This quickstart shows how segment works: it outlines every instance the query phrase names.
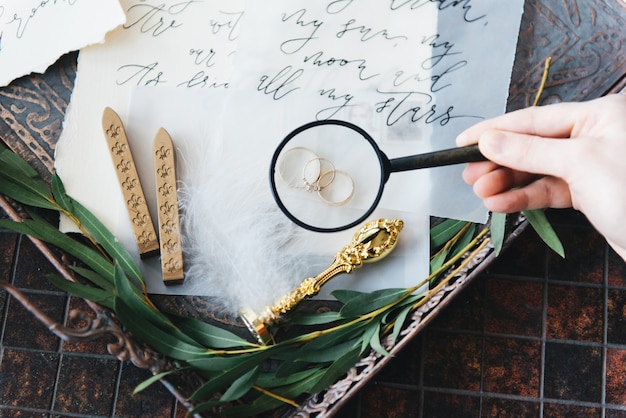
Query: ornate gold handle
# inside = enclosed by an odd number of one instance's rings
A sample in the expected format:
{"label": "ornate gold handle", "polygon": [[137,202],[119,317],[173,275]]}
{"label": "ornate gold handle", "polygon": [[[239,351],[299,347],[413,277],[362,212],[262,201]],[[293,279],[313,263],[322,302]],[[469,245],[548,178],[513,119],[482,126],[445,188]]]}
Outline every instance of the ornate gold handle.
{"label": "ornate gold handle", "polygon": [[355,269],[360,267],[365,263],[375,262],[387,256],[396,246],[399,234],[403,227],[403,221],[396,219],[391,220],[381,219],[368,223],[355,234],[350,244],[344,247],[336,254],[333,262],[328,268],[315,277],[305,279],[298,288],[290,292],[277,301],[273,306],[267,307],[260,313],[256,313],[249,309],[243,309],[241,313],[242,318],[251,332],[262,345],[271,342],[271,335],[267,326],[274,322],[283,314],[294,308],[301,301],[318,293],[324,284],[338,274],[345,272],[350,273]]}

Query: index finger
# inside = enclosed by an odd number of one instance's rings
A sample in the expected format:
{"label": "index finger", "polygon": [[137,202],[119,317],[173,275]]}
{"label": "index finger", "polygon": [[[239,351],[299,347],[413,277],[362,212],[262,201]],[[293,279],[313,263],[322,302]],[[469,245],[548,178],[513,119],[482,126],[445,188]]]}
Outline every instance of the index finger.
{"label": "index finger", "polygon": [[558,103],[539,107],[531,107],[511,112],[476,124],[459,134],[456,140],[458,146],[462,146],[476,143],[480,135],[487,130],[494,130],[507,131],[554,138],[568,138],[579,116],[580,108],[586,105],[582,103]]}

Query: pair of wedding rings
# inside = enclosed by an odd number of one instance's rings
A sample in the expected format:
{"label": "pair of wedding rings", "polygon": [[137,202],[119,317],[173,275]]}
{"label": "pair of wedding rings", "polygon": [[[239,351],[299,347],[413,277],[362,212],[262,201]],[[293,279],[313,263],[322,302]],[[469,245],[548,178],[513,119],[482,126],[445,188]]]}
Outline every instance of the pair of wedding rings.
{"label": "pair of wedding rings", "polygon": [[277,174],[283,183],[292,188],[302,189],[310,193],[316,193],[324,203],[333,206],[343,206],[352,199],[355,189],[355,183],[352,177],[344,171],[336,169],[332,161],[318,155],[310,149],[302,147],[294,147],[284,152],[279,159],[277,166]]}

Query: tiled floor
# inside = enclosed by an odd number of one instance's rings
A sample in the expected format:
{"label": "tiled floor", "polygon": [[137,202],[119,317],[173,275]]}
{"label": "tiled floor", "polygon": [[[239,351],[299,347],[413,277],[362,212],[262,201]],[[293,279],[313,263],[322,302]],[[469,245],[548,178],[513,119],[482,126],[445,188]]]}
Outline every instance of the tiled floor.
{"label": "tiled floor", "polygon": [[[552,222],[565,245],[567,256],[564,261],[548,251],[531,229],[527,229],[485,273],[477,278],[407,347],[335,416],[348,417],[626,417],[626,264],[613,253],[583,217],[570,210],[549,212]],[[85,343],[62,342],[5,293],[0,293],[0,314],[2,319],[0,379],[0,417],[182,417],[186,412],[165,389],[157,385],[139,395],[130,395],[136,384],[148,377],[148,372],[115,359],[106,352],[106,339]],[[45,280],[45,275],[55,271],[30,241],[3,230],[0,234],[0,276],[22,289],[34,303],[57,321],[63,321],[69,309],[83,303],[59,292]]]}
{"label": "tiled floor", "polygon": [[571,210],[550,211],[550,217],[566,247],[567,257],[563,260],[549,252],[529,228],[519,238],[487,271],[460,294],[432,324],[361,392],[342,416],[371,417],[626,417],[626,264],[606,246],[605,242],[583,217]]}

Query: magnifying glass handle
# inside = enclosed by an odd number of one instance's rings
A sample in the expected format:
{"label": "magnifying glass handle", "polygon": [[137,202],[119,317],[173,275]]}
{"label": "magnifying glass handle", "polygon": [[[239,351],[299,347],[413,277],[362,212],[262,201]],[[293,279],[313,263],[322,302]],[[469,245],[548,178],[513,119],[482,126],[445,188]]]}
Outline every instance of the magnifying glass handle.
{"label": "magnifying glass handle", "polygon": [[478,144],[465,146],[422,154],[392,159],[390,161],[390,172],[397,172],[451,165],[472,162],[483,161],[487,160],[478,149]]}

